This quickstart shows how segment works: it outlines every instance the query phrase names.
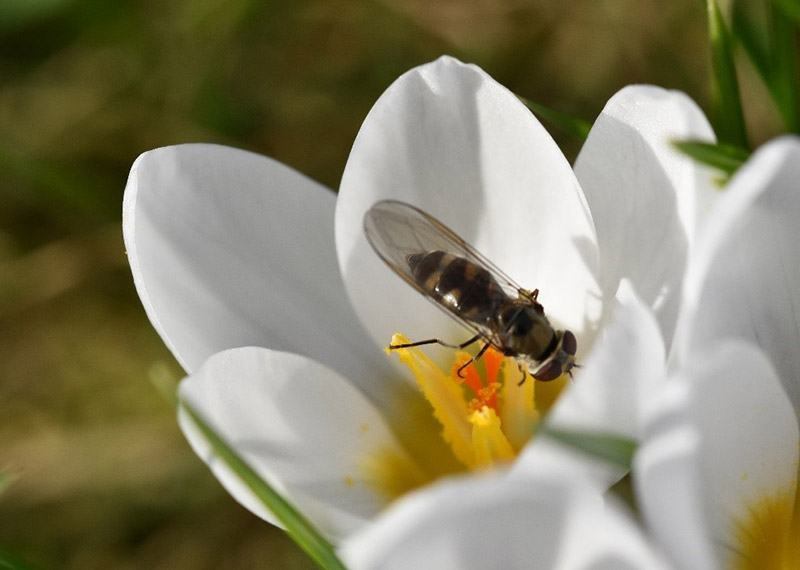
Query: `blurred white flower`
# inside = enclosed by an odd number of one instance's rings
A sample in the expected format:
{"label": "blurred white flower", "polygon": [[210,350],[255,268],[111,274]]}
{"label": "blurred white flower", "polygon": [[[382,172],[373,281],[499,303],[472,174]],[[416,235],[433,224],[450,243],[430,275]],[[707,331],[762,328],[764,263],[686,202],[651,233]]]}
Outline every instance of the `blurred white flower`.
{"label": "blurred white flower", "polygon": [[[364,212],[378,199],[393,198],[412,203],[442,220],[523,286],[540,288],[539,297],[555,327],[573,330],[579,342],[580,380],[568,388],[552,410],[554,423],[579,419],[585,427],[601,426],[621,435],[640,434],[640,378],[658,378],[663,368],[663,345],[630,333],[643,328],[646,336],[671,340],[678,313],[686,264],[714,194],[708,172],[671,150],[671,139],[713,139],[713,133],[696,105],[683,94],[645,86],[627,87],[614,96],[598,118],[573,170],[545,130],[517,98],[478,68],[445,57],[405,73],[378,100],[362,126],[347,163],[338,197],[309,179],[266,157],[215,145],[186,145],[155,150],[141,156],[132,167],[124,199],[124,236],[136,287],[152,323],[188,374],[180,393],[251,466],[334,541],[354,533],[399,497],[442,476],[475,467],[441,437],[442,430],[407,372],[382,351],[397,330],[416,340],[431,336],[461,341],[466,333],[395,277],[370,250],[361,229]],[[515,393],[502,394],[499,415],[513,455],[520,454],[511,472],[543,478],[549,462],[572,461],[538,438],[527,444],[537,412],[548,411],[559,388],[528,381]],[[269,522],[275,520],[214,454],[184,415],[179,420],[191,444],[236,499]],[[454,353],[435,347],[426,353],[447,372]]]}
{"label": "blurred white flower", "polygon": [[771,142],[755,153],[734,177],[707,226],[690,265],[673,358],[675,372],[655,404],[645,411],[646,436],[636,459],[634,473],[643,512],[652,532],[678,568],[800,569],[800,501],[797,496],[800,437],[797,430],[800,407],[800,197],[800,139],[788,137]]}

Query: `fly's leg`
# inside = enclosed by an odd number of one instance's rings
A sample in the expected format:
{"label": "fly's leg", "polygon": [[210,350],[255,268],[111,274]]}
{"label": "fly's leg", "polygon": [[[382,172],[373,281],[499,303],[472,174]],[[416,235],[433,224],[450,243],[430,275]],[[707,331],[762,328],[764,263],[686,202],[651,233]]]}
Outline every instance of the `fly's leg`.
{"label": "fly's leg", "polygon": [[[476,335],[461,344],[455,345],[445,342],[437,338],[435,338],[409,343],[388,345],[390,350],[391,350],[421,346],[431,344],[438,344],[449,348],[458,349],[462,349],[477,341],[481,338],[481,335]],[[481,355],[485,351],[485,347],[481,352]]]}
{"label": "fly's leg", "polygon": [[[414,347],[431,344],[438,344],[449,348],[458,349],[463,349],[481,339],[481,335],[475,335],[464,342],[457,345],[450,344],[436,338],[410,343],[392,345],[388,346],[390,350]],[[486,351],[491,344],[487,342],[476,355],[458,369],[457,374],[460,378],[464,378],[462,371],[470,364],[481,357]]]}
{"label": "fly's leg", "polygon": [[524,383],[527,377],[527,373],[525,369],[522,364],[523,363],[517,363],[519,371],[522,373],[522,379],[518,382],[517,386],[522,386]]}
{"label": "fly's leg", "polygon": [[479,352],[457,370],[457,374],[459,378],[465,378],[465,375],[462,374],[463,369],[464,370],[471,364],[482,356],[490,346],[490,343],[487,342],[480,350]]}
{"label": "fly's leg", "polygon": [[530,302],[537,311],[542,315],[544,315],[544,309],[540,303],[538,303],[538,299],[539,289],[537,288],[532,291],[525,289],[518,289],[518,300],[525,302]]}

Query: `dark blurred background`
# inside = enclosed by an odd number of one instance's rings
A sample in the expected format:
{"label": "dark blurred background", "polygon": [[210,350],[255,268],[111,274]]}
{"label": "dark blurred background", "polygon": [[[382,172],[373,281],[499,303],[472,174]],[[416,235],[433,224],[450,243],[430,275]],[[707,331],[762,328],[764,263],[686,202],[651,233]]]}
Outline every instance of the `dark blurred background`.
{"label": "dark blurred background", "polygon": [[[121,197],[129,167],[139,154],[151,148],[192,141],[218,142],[268,154],[335,189],[360,123],[379,94],[403,71],[446,53],[476,63],[514,91],[540,103],[592,120],[615,91],[629,83],[651,83],[686,91],[708,111],[708,57],[704,2],[641,0],[476,0],[471,2],[414,0],[312,1],[0,0],[0,421],[0,466],[17,476],[0,499],[0,548],[47,568],[145,568],[168,569],[309,568],[310,563],[281,532],[255,518],[229,498],[187,446],[177,427],[172,408],[153,384],[153,374],[182,374],[151,328],[138,301],[126,263],[120,228]],[[753,140],[763,140],[777,129],[776,119],[750,69],[743,65],[744,89]],[[568,157],[575,157],[579,142],[551,128]]]}

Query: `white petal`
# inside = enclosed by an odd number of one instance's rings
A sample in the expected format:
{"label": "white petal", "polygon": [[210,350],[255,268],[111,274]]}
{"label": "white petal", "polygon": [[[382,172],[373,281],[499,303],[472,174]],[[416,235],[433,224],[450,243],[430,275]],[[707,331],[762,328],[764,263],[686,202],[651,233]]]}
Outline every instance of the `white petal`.
{"label": "white petal", "polygon": [[636,486],[638,504],[653,536],[678,569],[691,570],[700,568],[710,570],[716,568],[715,560],[701,494],[697,461],[698,436],[693,429],[672,429],[664,434],[652,435],[639,449],[634,459],[633,480]]}
{"label": "white petal", "polygon": [[[180,394],[242,458],[329,537],[338,539],[354,531],[385,507],[389,499],[380,492],[365,466],[377,455],[397,457],[399,461],[410,461],[398,445],[378,412],[349,382],[323,366],[303,357],[259,348],[239,348],[214,355],[194,374],[181,383]],[[193,448],[236,499],[257,515],[274,523],[274,518],[215,454],[186,414],[182,412],[179,422]]]}
{"label": "white petal", "polygon": [[586,195],[596,227],[600,250],[603,288],[607,296],[613,295],[623,277],[631,280],[645,303],[654,309],[665,338],[671,340],[680,302],[680,288],[698,217],[702,219],[718,191],[713,187],[710,171],[677,151],[671,145],[672,141],[689,139],[714,141],[714,134],[703,113],[691,99],[682,93],[649,86],[636,85],[625,88],[612,97],[595,123],[576,161],[575,172]]}
{"label": "white petal", "polygon": [[685,361],[691,353],[701,354],[720,339],[737,338],[756,343],[771,358],[796,409],[800,410],[800,269],[800,194],[797,189],[800,178],[800,139],[787,137],[765,145],[736,174],[708,222],[707,231],[702,235],[688,275],[676,349],[679,359]]}
{"label": "white petal", "polygon": [[[605,328],[602,336],[589,358],[577,373],[574,381],[559,398],[547,420],[547,427],[564,430],[617,435],[639,440],[642,434],[643,426],[642,410],[664,382],[664,348],[658,327],[652,314],[637,296],[628,282],[624,279],[619,290],[612,323]],[[512,469],[523,472],[536,472],[549,461],[543,457],[559,450],[561,462],[569,462],[577,470],[586,470],[595,481],[610,484],[624,474],[605,463],[565,447],[561,449],[546,437],[536,437],[525,449]]]}
{"label": "white petal", "polygon": [[[752,517],[756,507],[765,499],[778,497],[785,493],[794,496],[800,445],[800,436],[794,411],[771,364],[759,349],[742,342],[730,342],[702,358],[694,361],[669,383],[671,404],[667,413],[656,411],[652,419],[652,431],[638,458],[635,481],[639,481],[645,515],[670,551],[687,568],[708,567],[704,564],[706,553],[712,550],[720,567],[734,567],[732,556],[739,550],[737,530]],[[680,433],[692,435],[684,437],[681,451],[678,444]],[[695,550],[701,557],[689,558],[688,550]],[[674,442],[671,455],[665,442]],[[705,537],[705,544],[698,544],[698,537]]]}
{"label": "white petal", "polygon": [[405,498],[396,504],[374,524],[345,543],[341,552],[348,567],[358,570],[375,569],[457,569],[462,570],[552,568],[560,570],[598,568],[662,568],[660,563],[634,524],[612,504],[604,506],[598,492],[558,472],[524,482],[493,478],[448,481]]}
{"label": "white petal", "polygon": [[546,131],[514,95],[474,65],[465,65],[447,56],[404,74],[381,96],[366,119],[354,145],[344,173],[336,213],[336,239],[340,263],[355,309],[377,341],[385,344],[397,330],[416,340],[438,336],[453,342],[466,338],[466,332],[457,333],[454,324],[388,270],[370,249],[361,229],[364,213],[378,199],[393,198],[412,203],[435,216],[499,266],[523,287],[541,289],[540,300],[557,326],[573,329],[582,349],[591,345],[590,329],[600,310],[596,272],[597,256],[593,226],[583,196],[567,161]]}
{"label": "white petal", "polygon": [[161,148],[140,156],[132,168],[125,192],[123,222],[125,242],[136,286],[151,322],[179,361],[190,373],[215,352],[239,346],[255,345],[305,354],[360,382],[369,390],[380,384],[373,380],[383,363],[382,354],[375,350],[349,306],[337,265],[333,240],[334,195],[322,186],[272,159],[232,148],[202,144]]}

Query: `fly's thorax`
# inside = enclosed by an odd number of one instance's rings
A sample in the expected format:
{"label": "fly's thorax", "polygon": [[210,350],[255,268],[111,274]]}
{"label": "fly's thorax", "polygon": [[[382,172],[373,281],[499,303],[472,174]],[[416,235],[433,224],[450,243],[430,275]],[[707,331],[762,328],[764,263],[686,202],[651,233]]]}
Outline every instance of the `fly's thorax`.
{"label": "fly's thorax", "polygon": [[510,356],[520,356],[539,361],[545,360],[555,349],[558,339],[555,331],[541,310],[539,305],[534,306],[526,303],[509,302],[496,313],[496,328],[505,353]]}

